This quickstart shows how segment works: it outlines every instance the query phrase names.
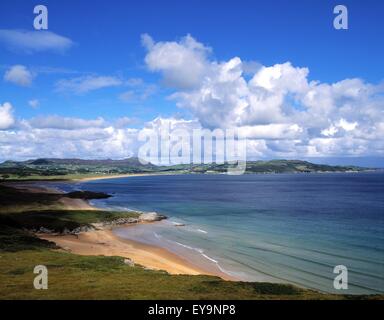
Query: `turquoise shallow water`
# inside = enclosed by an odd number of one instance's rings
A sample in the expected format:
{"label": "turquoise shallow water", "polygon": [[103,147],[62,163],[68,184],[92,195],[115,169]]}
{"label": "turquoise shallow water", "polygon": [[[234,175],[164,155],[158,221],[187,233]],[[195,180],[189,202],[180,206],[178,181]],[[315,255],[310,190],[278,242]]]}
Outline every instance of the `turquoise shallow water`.
{"label": "turquoise shallow water", "polygon": [[[62,188],[75,188],[112,193],[115,197],[105,200],[94,201],[97,206],[119,209],[132,209],[144,211],[156,211],[166,215],[170,218],[162,223],[129,228],[117,229],[116,233],[120,236],[160,245],[185,256],[193,262],[217,268],[237,278],[248,281],[266,281],[287,282],[328,292],[345,293],[384,293],[384,172],[369,173],[295,174],[229,176],[223,175],[192,175],[135,177],[95,181],[73,185],[61,185]],[[341,292],[333,289],[333,268],[337,265],[345,265],[349,272],[349,290]]]}

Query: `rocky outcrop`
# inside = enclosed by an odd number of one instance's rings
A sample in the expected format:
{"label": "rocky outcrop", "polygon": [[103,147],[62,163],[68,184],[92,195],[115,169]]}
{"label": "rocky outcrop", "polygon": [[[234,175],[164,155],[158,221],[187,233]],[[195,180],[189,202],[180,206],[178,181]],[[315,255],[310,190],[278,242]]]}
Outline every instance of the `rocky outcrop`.
{"label": "rocky outcrop", "polygon": [[135,265],[134,261],[132,259],[126,258],[124,260],[124,264],[128,265],[129,266],[134,267]]}
{"label": "rocky outcrop", "polygon": [[142,213],[138,218],[140,222],[151,222],[160,221],[166,219],[166,217],[155,212],[149,212],[147,213]]}
{"label": "rocky outcrop", "polygon": [[95,229],[91,226],[80,226],[82,227],[78,227],[72,230],[67,229],[67,228],[63,230],[62,234],[72,234],[74,235],[79,234],[85,232],[93,231]]}
{"label": "rocky outcrop", "polygon": [[148,213],[141,213],[138,217],[120,218],[115,220],[102,222],[100,223],[96,223],[90,224],[96,229],[101,229],[110,228],[127,224],[130,224],[144,222],[153,222],[160,221],[167,218],[163,215],[161,215],[155,212],[150,212]]}
{"label": "rocky outcrop", "polygon": [[101,230],[99,229],[111,228],[116,226],[128,224],[137,223],[139,222],[139,218],[136,218],[130,217],[128,218],[119,218],[111,221],[107,221],[96,223],[92,223],[91,225],[96,229]]}
{"label": "rocky outcrop", "polygon": [[41,227],[37,230],[32,230],[33,232],[40,233],[44,233],[49,234],[54,233],[54,230],[49,229],[44,227]]}
{"label": "rocky outcrop", "polygon": [[84,232],[88,232],[96,229],[92,226],[81,226],[71,230],[67,228],[65,228],[61,231],[54,230],[43,227],[38,228],[40,229],[36,229],[30,230],[35,233],[46,234],[54,234],[67,235],[71,234],[74,235],[79,234]]}
{"label": "rocky outcrop", "polygon": [[147,213],[141,213],[138,217],[134,217],[120,218],[114,220],[95,223],[88,225],[78,227],[71,230],[67,228],[65,228],[61,231],[49,229],[44,227],[39,227],[41,228],[30,230],[35,233],[47,234],[72,235],[76,235],[85,232],[93,231],[97,230],[110,229],[114,227],[130,224],[144,222],[153,222],[160,221],[167,218],[166,217],[155,212],[149,212]]}

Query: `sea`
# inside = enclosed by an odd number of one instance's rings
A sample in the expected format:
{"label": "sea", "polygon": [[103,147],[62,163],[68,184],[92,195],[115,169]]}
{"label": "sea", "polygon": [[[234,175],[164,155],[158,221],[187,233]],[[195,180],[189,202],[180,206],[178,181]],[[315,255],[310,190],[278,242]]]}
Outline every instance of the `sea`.
{"label": "sea", "polygon": [[[233,175],[205,174],[142,176],[72,183],[59,183],[58,187],[64,190],[86,190],[110,193],[112,198],[92,201],[94,206],[116,210],[134,210],[144,212],[156,212],[169,218],[161,222],[114,229],[115,234],[120,237],[163,247],[183,257],[193,264],[220,271],[237,280],[287,283],[324,292],[348,294],[371,294],[384,293],[384,171],[354,173],[257,174]],[[343,289],[336,289],[335,282],[340,283],[339,266],[343,266],[343,281],[348,285]]]}

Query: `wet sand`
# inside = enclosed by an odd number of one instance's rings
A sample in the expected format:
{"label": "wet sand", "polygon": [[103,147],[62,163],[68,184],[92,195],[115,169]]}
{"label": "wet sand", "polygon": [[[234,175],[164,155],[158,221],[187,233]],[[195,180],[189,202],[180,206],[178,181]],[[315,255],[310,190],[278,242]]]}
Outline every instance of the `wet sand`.
{"label": "wet sand", "polygon": [[113,175],[97,176],[91,177],[87,177],[71,180],[74,181],[79,181],[83,182],[100,180],[113,179],[124,178],[131,177],[150,176],[166,175],[170,175],[170,173],[161,173],[163,174],[155,173],[137,173],[135,174],[127,174]]}

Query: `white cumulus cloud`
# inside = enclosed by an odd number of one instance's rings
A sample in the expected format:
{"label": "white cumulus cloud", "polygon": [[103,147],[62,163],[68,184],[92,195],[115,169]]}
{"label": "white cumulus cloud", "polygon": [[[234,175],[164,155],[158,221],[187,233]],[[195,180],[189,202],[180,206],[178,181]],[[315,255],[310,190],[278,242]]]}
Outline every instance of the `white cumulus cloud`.
{"label": "white cumulus cloud", "polygon": [[12,105],[9,103],[7,102],[2,105],[0,103],[0,130],[4,130],[7,129],[12,126],[15,122],[13,115]]}
{"label": "white cumulus cloud", "polygon": [[159,42],[155,43],[153,39],[145,33],[142,37],[142,42],[148,52],[145,58],[146,63],[149,69],[153,71],[161,71],[164,76],[164,80],[167,85],[178,88],[189,88],[194,87],[200,83],[206,71],[205,67],[207,63],[206,59],[210,49],[197,41],[189,35],[181,39],[180,42]]}
{"label": "white cumulus cloud", "polygon": [[[358,78],[346,79],[333,83],[309,80],[309,68],[296,66],[289,62],[280,63],[270,66],[255,64],[255,68],[249,68],[249,63],[244,63],[239,56],[225,61],[219,61],[212,59],[206,46],[188,35],[180,41],[156,42],[147,35],[145,41],[148,51],[145,61],[150,71],[160,73],[167,83],[174,82],[180,85],[174,85],[175,91],[171,96],[179,107],[188,110],[205,128],[240,128],[253,142],[248,144],[255,147],[255,154],[260,154],[261,150],[265,155],[278,157],[291,156],[361,155],[376,154],[383,154],[383,135],[380,136],[384,121],[384,85],[368,83]],[[181,79],[174,77],[176,73]]]}
{"label": "white cumulus cloud", "polygon": [[14,65],[7,70],[4,75],[4,80],[20,86],[29,86],[32,84],[33,78],[34,77],[31,71],[26,67],[22,65]]}

